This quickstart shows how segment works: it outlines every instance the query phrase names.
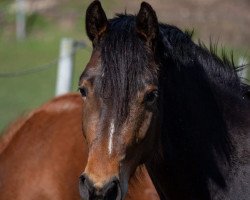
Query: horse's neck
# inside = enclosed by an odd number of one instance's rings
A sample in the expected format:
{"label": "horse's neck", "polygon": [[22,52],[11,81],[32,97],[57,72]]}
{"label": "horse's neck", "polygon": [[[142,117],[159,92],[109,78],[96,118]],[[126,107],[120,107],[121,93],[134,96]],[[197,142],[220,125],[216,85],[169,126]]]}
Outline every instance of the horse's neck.
{"label": "horse's neck", "polygon": [[[231,162],[235,150],[231,140],[232,139],[228,129],[228,123],[227,119],[229,111],[225,111],[218,102],[216,94],[210,84],[206,72],[203,67],[184,66],[187,68],[177,70],[173,68],[168,72],[169,76],[164,77],[164,81],[161,83],[162,87],[161,96],[161,129],[160,148],[151,162],[146,165],[155,185],[162,199],[168,197],[173,200],[186,199],[186,200],[197,199],[209,200],[212,196],[216,196],[215,191],[220,191],[227,190],[228,176],[231,170]],[[236,112],[239,117],[242,113],[235,110],[241,109],[241,103],[240,103],[230,108]],[[234,129],[240,126],[240,121],[230,127],[235,134]],[[229,110],[231,105],[227,106]]]}
{"label": "horse's neck", "polygon": [[[230,199],[235,200],[232,195],[238,194],[239,195],[250,195],[249,186],[250,175],[249,166],[249,157],[250,153],[249,148],[249,137],[240,134],[233,137],[235,151],[232,157],[234,164],[224,164],[228,161],[219,155],[217,153],[215,156],[211,150],[211,146],[201,144],[200,153],[198,148],[194,148],[190,147],[190,152],[187,152],[189,147],[181,144],[179,145],[171,144],[172,138],[168,136],[169,142],[164,141],[167,147],[162,157],[158,156],[163,154],[161,152],[155,156],[155,160],[149,164],[148,168],[156,186],[156,187],[160,193],[162,200],[170,196],[172,200],[185,199],[210,199],[211,195],[213,200],[218,199]],[[177,136],[176,140],[180,140],[180,143],[186,142]],[[235,133],[239,132],[239,130],[231,130]],[[222,198],[215,193],[218,193],[225,198]],[[208,148],[208,152],[203,150]],[[203,155],[204,153],[204,158],[200,159]],[[175,152],[179,147],[179,151]],[[198,153],[194,153],[196,149]],[[179,152],[183,151],[183,155]],[[187,141],[188,144],[191,141]],[[248,126],[248,131],[250,130]]]}

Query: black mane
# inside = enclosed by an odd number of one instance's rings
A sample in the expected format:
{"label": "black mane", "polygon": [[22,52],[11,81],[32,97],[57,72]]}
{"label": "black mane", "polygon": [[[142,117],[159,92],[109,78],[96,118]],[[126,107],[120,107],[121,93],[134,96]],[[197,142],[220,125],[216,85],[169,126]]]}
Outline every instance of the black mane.
{"label": "black mane", "polygon": [[246,111],[249,110],[249,99],[245,99],[246,91],[246,86],[242,84],[237,74],[235,65],[224,57],[223,60],[202,45],[197,45],[193,43],[189,35],[172,26],[160,24],[160,29],[161,33],[160,46],[158,54],[161,58],[160,77],[162,89],[161,101],[160,105],[163,105],[161,114],[163,123],[161,137],[163,146],[165,167],[168,171],[171,191],[175,191],[180,194],[183,193],[189,194],[188,199],[211,199],[211,189],[210,185],[216,185],[217,190],[221,189],[226,191],[229,190],[228,185],[228,177],[231,171],[238,163],[236,152],[238,147],[235,141],[239,135],[231,136],[230,129],[234,123],[245,120],[242,118],[249,116]]}
{"label": "black mane", "polygon": [[[239,168],[239,162],[237,138],[242,137],[242,129],[249,120],[249,86],[242,83],[237,74],[235,65],[224,57],[224,59],[219,58],[214,52],[209,50],[202,45],[195,44],[192,40],[190,34],[183,32],[176,27],[164,24],[159,24],[159,34],[154,55],[150,51],[138,37],[135,31],[135,16],[129,15],[118,15],[117,17],[109,21],[108,33],[101,43],[101,48],[103,67],[103,72],[108,78],[104,80],[101,79],[100,90],[103,96],[107,95],[107,99],[112,95],[112,104],[117,108],[118,118],[124,119],[122,115],[126,116],[130,97],[134,95],[134,91],[141,87],[140,81],[145,74],[153,77],[159,81],[159,95],[158,118],[161,128],[160,149],[147,164],[148,172],[157,171],[167,176],[169,198],[178,196],[180,200],[185,193],[186,200],[200,199],[204,200],[217,199],[229,199],[225,193],[232,189],[228,187],[233,171]],[[150,65],[152,58],[157,61],[157,71]],[[239,123],[243,126],[237,132],[231,133]],[[155,180],[162,177],[151,177],[160,192],[160,187]],[[237,199],[235,193],[231,199]],[[161,198],[166,195],[160,194]]]}
{"label": "black mane", "polygon": [[[188,194],[188,199],[211,199],[211,189],[210,185],[215,185],[223,190],[229,190],[228,185],[228,177],[231,172],[231,165],[235,165],[237,155],[235,152],[237,147],[234,140],[237,136],[233,137],[230,133],[230,128],[233,123],[240,121],[249,114],[241,112],[244,110],[249,110],[249,99],[245,100],[246,89],[237,74],[234,64],[230,63],[228,59],[223,60],[203,46],[194,44],[189,35],[184,33],[175,27],[161,24],[160,27],[162,43],[158,53],[161,58],[160,77],[162,89],[161,101],[160,105],[163,105],[162,114],[162,134],[161,136],[163,145],[165,169],[168,170],[171,191],[175,191],[180,194],[184,193]],[[248,107],[245,105],[248,100]]]}

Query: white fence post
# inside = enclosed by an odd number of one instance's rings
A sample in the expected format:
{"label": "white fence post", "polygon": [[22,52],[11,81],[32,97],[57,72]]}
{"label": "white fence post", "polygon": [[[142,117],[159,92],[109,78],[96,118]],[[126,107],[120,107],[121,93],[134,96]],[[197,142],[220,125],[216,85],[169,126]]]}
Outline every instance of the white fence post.
{"label": "white fence post", "polygon": [[238,66],[242,66],[243,67],[242,71],[239,72],[240,77],[245,78],[243,79],[248,79],[250,75],[249,76],[250,71],[248,66],[244,66],[248,64],[248,63],[247,59],[241,56],[238,61]]}
{"label": "white fence post", "polygon": [[60,51],[60,57],[58,65],[57,79],[56,88],[56,96],[64,94],[70,91],[71,90],[72,78],[73,69],[74,59],[74,40],[69,38],[64,38],[61,40]]}
{"label": "white fence post", "polygon": [[25,19],[26,17],[25,0],[16,0],[16,34],[17,40],[21,40],[25,39],[26,35],[26,19]]}

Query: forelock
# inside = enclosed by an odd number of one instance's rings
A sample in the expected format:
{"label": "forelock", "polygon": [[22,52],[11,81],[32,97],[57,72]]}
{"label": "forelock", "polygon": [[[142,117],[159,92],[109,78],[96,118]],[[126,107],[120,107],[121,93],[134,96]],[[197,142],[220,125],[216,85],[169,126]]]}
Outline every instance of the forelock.
{"label": "forelock", "polygon": [[131,101],[136,94],[144,85],[143,80],[145,80],[145,76],[153,76],[154,74],[152,68],[150,65],[149,52],[142,40],[139,39],[135,31],[135,17],[133,16],[122,15],[109,21],[109,25],[108,32],[101,43],[101,50],[102,70],[99,82],[100,87],[98,90],[102,98],[112,106],[117,118],[121,122],[125,119],[128,114]]}

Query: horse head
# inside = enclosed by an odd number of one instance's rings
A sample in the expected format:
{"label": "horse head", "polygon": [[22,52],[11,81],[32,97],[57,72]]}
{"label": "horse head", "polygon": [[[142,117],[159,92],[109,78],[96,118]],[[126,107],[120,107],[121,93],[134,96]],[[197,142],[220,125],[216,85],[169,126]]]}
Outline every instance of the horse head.
{"label": "horse head", "polygon": [[86,28],[87,34],[93,45],[93,51],[90,60],[80,78],[79,87],[84,104],[83,119],[83,128],[89,149],[89,155],[87,165],[83,173],[80,178],[80,195],[86,199],[100,199],[119,200],[124,199],[127,191],[129,179],[135,171],[136,167],[145,162],[151,154],[153,146],[156,141],[157,134],[152,134],[157,122],[156,118],[157,114],[158,90],[158,66],[154,56],[156,43],[159,31],[157,18],[155,13],[149,4],[143,2],[137,16],[120,16],[109,21],[99,1],[94,1],[88,8],[86,12]]}

